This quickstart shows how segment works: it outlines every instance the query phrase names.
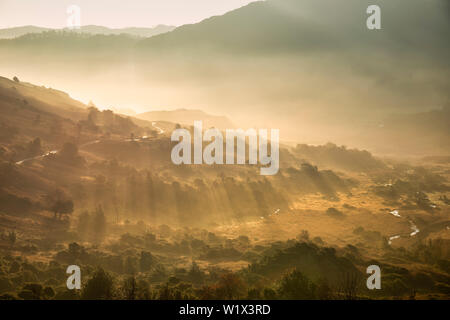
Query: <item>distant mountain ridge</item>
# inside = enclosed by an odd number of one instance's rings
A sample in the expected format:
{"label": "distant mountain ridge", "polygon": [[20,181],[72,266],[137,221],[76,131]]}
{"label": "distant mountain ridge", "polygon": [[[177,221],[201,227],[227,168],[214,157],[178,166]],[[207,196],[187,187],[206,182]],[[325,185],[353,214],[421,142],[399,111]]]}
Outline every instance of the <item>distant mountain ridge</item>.
{"label": "distant mountain ridge", "polygon": [[33,26],[29,25],[31,26],[23,26],[10,28],[6,28],[0,29],[0,39],[11,39],[15,38],[31,33],[40,33],[51,30],[52,29],[41,27]]}
{"label": "distant mountain ridge", "polygon": [[219,116],[211,115],[206,113],[201,110],[181,109],[170,111],[153,111],[142,113],[137,115],[137,117],[144,120],[153,121],[166,121],[186,125],[193,125],[195,121],[203,121],[204,128],[215,127],[221,129],[234,128],[234,124],[225,116]]}
{"label": "distant mountain ridge", "polygon": [[0,39],[11,39],[23,36],[24,35],[34,33],[41,33],[46,31],[61,30],[68,30],[79,33],[85,33],[95,35],[113,35],[126,34],[134,36],[143,37],[150,37],[174,30],[177,27],[173,26],[163,25],[158,25],[154,27],[150,28],[131,27],[125,28],[110,28],[102,26],[92,25],[81,26],[81,29],[67,29],[69,28],[57,29],[34,26],[23,26],[19,27],[9,28],[0,29]]}
{"label": "distant mountain ridge", "polygon": [[[348,0],[339,5],[339,10],[330,9],[337,6],[334,0],[269,0],[265,1],[256,1],[220,16],[211,17],[198,23],[180,26],[173,32],[141,41],[142,48],[163,50],[169,52],[180,47],[193,49],[197,54],[206,49],[218,49],[225,52],[238,53],[258,52],[260,54],[278,52],[298,52],[303,53],[313,51],[322,52],[326,50],[347,51],[356,48],[370,51],[384,49],[396,54],[399,49],[416,49],[421,54],[439,54],[442,58],[444,52],[448,53],[450,48],[446,40],[450,23],[448,18],[449,2],[445,0],[422,1],[418,0],[399,0],[395,2],[384,0],[375,1],[382,9],[382,28],[386,32],[370,32],[366,26],[366,8],[374,2],[370,0]],[[404,7],[408,7],[410,11],[407,16],[402,13]]]}

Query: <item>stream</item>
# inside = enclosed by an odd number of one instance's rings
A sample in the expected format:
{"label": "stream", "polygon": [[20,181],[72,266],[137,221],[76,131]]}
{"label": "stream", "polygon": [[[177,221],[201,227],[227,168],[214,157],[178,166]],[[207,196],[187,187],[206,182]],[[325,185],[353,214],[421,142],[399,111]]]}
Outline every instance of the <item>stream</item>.
{"label": "stream", "polygon": [[[410,238],[418,234],[420,231],[419,229],[412,220],[408,219],[406,220],[409,222],[412,232],[408,234]],[[399,234],[398,235],[394,235],[390,237],[389,238],[388,244],[391,245],[393,240],[399,239],[400,238],[404,236],[405,235]],[[400,215],[398,210],[394,210],[389,212],[392,215],[396,217],[401,218],[402,216]]]}

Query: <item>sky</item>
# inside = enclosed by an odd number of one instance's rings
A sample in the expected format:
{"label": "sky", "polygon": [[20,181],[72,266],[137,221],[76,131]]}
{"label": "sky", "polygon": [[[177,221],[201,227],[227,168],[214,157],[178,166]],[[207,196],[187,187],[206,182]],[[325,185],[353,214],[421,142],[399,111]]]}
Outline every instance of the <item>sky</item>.
{"label": "sky", "polygon": [[150,27],[160,24],[172,25],[177,26],[190,23],[195,23],[214,15],[219,15],[247,4],[255,0],[125,0],[6,0],[0,0],[0,28],[7,28],[28,25],[53,28],[63,28],[67,26],[68,13],[67,8],[71,5],[77,5],[81,10],[81,25],[100,25],[112,28],[135,27]]}

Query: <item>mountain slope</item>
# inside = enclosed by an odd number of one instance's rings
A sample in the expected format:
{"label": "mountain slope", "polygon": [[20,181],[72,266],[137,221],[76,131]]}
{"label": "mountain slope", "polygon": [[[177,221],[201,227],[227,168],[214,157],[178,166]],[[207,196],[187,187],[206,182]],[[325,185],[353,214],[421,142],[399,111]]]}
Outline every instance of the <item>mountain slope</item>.
{"label": "mountain slope", "polygon": [[[377,49],[394,53],[400,49],[419,49],[419,53],[436,54],[444,58],[444,49],[447,54],[450,47],[446,40],[450,26],[447,0],[417,1],[400,0],[395,2],[383,0],[372,1],[366,0],[349,0],[339,4],[339,10],[334,10],[336,2],[332,0],[269,0],[267,1],[258,1],[220,16],[210,18],[196,24],[181,26],[172,32],[141,41],[141,45],[154,49],[174,50],[173,46],[201,50],[203,45],[209,48],[215,48],[233,53],[256,51],[260,54],[273,52],[323,50]],[[382,11],[382,31],[369,31],[366,26],[366,8],[373,4],[378,4]],[[408,14],[403,14],[404,8],[408,8]]]}
{"label": "mountain slope", "polygon": [[115,114],[109,110],[100,111],[92,106],[87,106],[78,101],[73,99],[66,93],[55,89],[37,86],[26,82],[14,81],[0,76],[0,160],[16,161],[42,154],[45,151],[59,149],[65,142],[72,142],[78,144],[88,143],[104,136],[112,137],[129,138],[130,134],[139,136],[156,130],[149,121]]}
{"label": "mountain slope", "polygon": [[26,82],[20,82],[20,79],[14,82],[4,77],[0,77],[0,89],[3,97],[8,96],[8,91],[13,92],[17,95],[23,97],[23,99],[36,100],[40,102],[37,107],[41,109],[42,112],[59,114],[69,118],[76,118],[82,116],[87,113],[85,105],[80,102],[70,98],[68,94],[62,91],[41,86],[37,86]]}

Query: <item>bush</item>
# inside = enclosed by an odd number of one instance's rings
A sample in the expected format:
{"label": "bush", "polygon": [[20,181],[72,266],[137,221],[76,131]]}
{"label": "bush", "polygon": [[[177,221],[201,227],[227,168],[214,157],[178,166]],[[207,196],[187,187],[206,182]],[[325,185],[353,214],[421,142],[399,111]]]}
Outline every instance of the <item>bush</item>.
{"label": "bush", "polygon": [[113,279],[109,273],[105,272],[102,268],[98,268],[93,275],[86,284],[86,285],[83,289],[82,295],[82,299],[91,300],[112,299],[114,290],[113,283]]}
{"label": "bush", "polygon": [[316,298],[316,293],[315,295],[316,288],[315,284],[301,272],[296,269],[291,272],[287,274],[282,278],[279,289],[279,294],[282,298],[292,300],[311,300]]}
{"label": "bush", "polygon": [[216,291],[219,298],[224,299],[230,300],[237,299],[241,298],[245,292],[245,285],[239,276],[233,273],[227,273],[222,275],[219,281],[216,286]]}

